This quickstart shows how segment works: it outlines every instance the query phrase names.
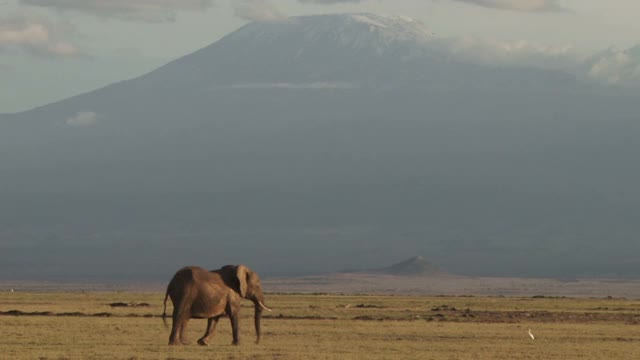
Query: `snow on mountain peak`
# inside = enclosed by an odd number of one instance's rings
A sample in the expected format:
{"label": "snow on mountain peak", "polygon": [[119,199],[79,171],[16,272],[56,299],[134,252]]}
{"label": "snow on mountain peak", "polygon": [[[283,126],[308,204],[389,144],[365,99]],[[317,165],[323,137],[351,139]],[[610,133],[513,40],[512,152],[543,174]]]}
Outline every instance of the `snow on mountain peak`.
{"label": "snow on mountain peak", "polygon": [[423,45],[433,40],[433,32],[425,25],[419,21],[404,17],[369,14],[345,14],[310,16],[291,17],[290,21],[300,26],[306,40],[312,43],[321,39],[333,41],[341,47],[356,50],[368,49],[379,55],[395,51],[400,46],[405,46],[416,49],[416,45]]}
{"label": "snow on mountain peak", "polygon": [[376,21],[376,19],[372,19],[372,18],[365,15],[364,15],[355,14],[350,16],[352,20],[360,22],[374,26],[382,28],[386,28],[388,26],[380,22]]}
{"label": "snow on mountain peak", "polygon": [[304,24],[306,29],[312,32],[337,32],[345,34],[377,33],[379,36],[387,41],[415,41],[424,42],[433,39],[433,32],[425,25],[421,22],[407,17],[360,13],[358,14],[343,14],[293,17],[291,21]]}
{"label": "snow on mountain peak", "polygon": [[389,31],[398,34],[412,34],[416,36],[428,38],[434,37],[432,31],[425,25],[421,22],[412,18],[406,16],[390,15],[358,14],[346,15],[353,21],[363,23]]}
{"label": "snow on mountain peak", "polygon": [[368,49],[380,55],[396,49],[399,45],[411,48],[430,42],[434,36],[432,31],[422,22],[403,16],[392,16],[362,13],[355,14],[339,14],[300,16],[292,17],[282,21],[269,23],[257,22],[249,24],[239,31],[235,36],[244,36],[247,44],[252,43],[271,44],[283,40],[287,43],[301,41],[305,47],[320,43],[329,44],[354,50],[361,50]]}

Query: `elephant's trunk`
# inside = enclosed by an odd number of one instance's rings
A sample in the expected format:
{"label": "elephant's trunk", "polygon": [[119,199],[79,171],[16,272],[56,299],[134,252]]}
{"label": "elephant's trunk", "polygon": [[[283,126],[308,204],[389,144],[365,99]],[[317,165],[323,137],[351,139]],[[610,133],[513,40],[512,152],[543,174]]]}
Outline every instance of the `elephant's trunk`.
{"label": "elephant's trunk", "polygon": [[256,334],[256,344],[260,343],[261,331],[261,320],[263,308],[260,302],[258,301],[256,302],[255,303],[255,308],[254,319]]}

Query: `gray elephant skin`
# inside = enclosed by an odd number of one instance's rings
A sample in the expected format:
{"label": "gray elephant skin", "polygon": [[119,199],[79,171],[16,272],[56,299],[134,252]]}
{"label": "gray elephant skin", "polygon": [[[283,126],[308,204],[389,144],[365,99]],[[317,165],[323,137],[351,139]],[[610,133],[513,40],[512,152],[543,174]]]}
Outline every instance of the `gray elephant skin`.
{"label": "gray elephant skin", "polygon": [[260,279],[257,273],[243,265],[227,265],[217,270],[209,271],[200,267],[192,266],[185,267],[177,271],[168,285],[164,301],[163,319],[166,319],[166,308],[167,298],[170,298],[173,304],[173,322],[168,345],[174,345],[187,344],[184,334],[187,323],[191,318],[208,320],[205,333],[197,342],[201,345],[208,345],[208,341],[214,333],[218,320],[224,316],[229,317],[232,326],[233,340],[234,345],[239,344],[239,312],[241,308],[241,302],[243,298],[253,301],[255,310],[254,317],[256,336],[256,343],[259,343],[261,334],[261,319],[263,310],[272,311],[264,305],[264,297]]}

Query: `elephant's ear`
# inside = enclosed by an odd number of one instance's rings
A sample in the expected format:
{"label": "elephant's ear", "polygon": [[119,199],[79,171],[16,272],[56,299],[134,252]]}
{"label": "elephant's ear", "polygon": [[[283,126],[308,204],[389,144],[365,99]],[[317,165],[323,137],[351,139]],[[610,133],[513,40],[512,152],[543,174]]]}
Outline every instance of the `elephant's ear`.
{"label": "elephant's ear", "polygon": [[249,271],[247,267],[243,265],[238,265],[237,268],[236,273],[239,283],[239,290],[240,294],[243,298],[246,297],[247,291],[247,279],[248,271]]}

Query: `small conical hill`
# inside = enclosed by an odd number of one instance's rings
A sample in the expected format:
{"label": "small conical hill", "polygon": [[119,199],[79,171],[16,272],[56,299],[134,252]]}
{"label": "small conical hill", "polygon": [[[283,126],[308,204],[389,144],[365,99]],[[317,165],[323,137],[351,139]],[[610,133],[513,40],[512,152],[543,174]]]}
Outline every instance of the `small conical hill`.
{"label": "small conical hill", "polygon": [[392,265],[386,268],[381,269],[380,272],[393,275],[431,275],[443,273],[442,272],[437,265],[431,263],[421,256],[417,256],[406,260]]}

